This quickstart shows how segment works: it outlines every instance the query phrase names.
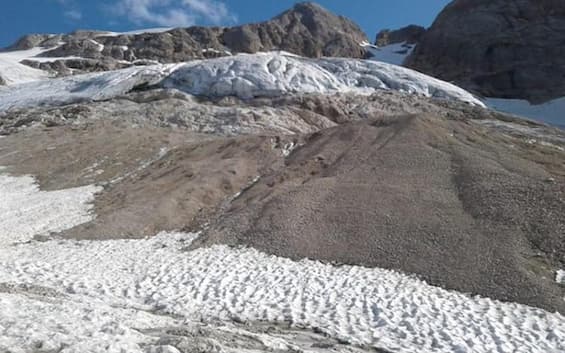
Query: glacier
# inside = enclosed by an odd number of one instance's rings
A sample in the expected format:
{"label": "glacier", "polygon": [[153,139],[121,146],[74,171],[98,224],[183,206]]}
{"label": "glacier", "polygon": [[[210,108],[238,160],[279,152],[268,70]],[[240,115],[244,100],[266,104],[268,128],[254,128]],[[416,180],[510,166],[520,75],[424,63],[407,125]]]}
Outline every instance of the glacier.
{"label": "glacier", "polygon": [[55,106],[75,103],[83,101],[95,101],[108,100],[125,94],[137,87],[157,87],[174,88],[193,95],[214,97],[235,96],[245,99],[263,96],[276,96],[294,93],[315,93],[352,92],[367,94],[380,90],[395,90],[427,97],[456,100],[484,108],[484,104],[470,93],[456,86],[406,68],[376,61],[333,58],[309,59],[283,52],[268,52],[270,53],[247,54],[175,64],[132,67],[120,70],[67,77],[20,84],[7,87],[0,87],[0,112],[40,106]]}

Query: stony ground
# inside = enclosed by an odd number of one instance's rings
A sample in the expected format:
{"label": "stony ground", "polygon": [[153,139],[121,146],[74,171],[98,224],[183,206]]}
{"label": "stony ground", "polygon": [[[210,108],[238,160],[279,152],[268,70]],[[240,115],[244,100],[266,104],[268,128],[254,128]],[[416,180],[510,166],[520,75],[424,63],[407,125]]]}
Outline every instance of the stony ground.
{"label": "stony ground", "polygon": [[205,230],[198,246],[220,244],[252,246],[268,253],[298,259],[306,257],[323,261],[396,269],[421,276],[429,282],[449,289],[565,312],[563,301],[565,289],[554,281],[555,271],[564,267],[565,249],[565,135],[561,131],[462,104],[443,102],[385,92],[366,97],[346,95],[330,96],[301,95],[273,99],[201,101],[178,94],[148,91],[109,101],[56,108],[40,108],[7,114],[1,121],[0,162],[11,174],[37,174],[42,188],[50,190],[97,183],[106,187],[95,201],[97,219],[62,234],[66,237],[95,239],[152,235],[161,230]]}

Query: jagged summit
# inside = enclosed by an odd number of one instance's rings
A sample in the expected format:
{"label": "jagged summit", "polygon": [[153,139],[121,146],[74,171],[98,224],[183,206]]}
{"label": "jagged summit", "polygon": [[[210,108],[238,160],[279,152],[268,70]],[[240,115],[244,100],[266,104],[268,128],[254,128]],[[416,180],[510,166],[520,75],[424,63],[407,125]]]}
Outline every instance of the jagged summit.
{"label": "jagged summit", "polygon": [[376,37],[375,44],[380,47],[399,43],[415,44],[419,42],[422,36],[425,34],[426,30],[424,27],[416,25],[409,25],[404,27],[397,30],[384,29],[379,32]]}
{"label": "jagged summit", "polygon": [[40,57],[57,58],[52,61],[45,60],[41,62],[32,60],[24,61],[26,65],[58,75],[63,75],[123,68],[135,64],[184,62],[189,60],[225,56],[238,53],[254,53],[262,51],[282,50],[306,57],[318,57],[325,56],[363,58],[367,53],[359,44],[368,40],[360,27],[350,20],[332,13],[321,6],[311,2],[303,2],[267,21],[232,27],[195,27],[118,33],[95,31],[77,31],[67,34],[35,34],[24,36],[7,49],[12,50],[27,50],[38,47],[51,49],[38,54]]}

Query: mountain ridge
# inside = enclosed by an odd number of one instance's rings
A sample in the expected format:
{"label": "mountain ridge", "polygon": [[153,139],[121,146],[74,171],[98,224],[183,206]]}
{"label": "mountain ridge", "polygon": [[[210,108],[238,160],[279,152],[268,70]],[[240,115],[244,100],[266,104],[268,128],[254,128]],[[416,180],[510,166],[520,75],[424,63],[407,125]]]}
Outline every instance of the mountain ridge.
{"label": "mountain ridge", "polygon": [[231,27],[208,27],[196,26],[184,28],[176,28],[160,32],[151,32],[131,34],[111,33],[96,31],[77,31],[64,35],[31,34],[21,38],[7,50],[24,50],[36,47],[44,47],[50,49],[38,55],[44,58],[54,57],[53,62],[38,62],[31,59],[22,62],[28,66],[61,75],[84,72],[112,70],[137,64],[178,62],[224,56],[239,53],[254,53],[262,51],[282,50],[306,57],[320,57],[324,56],[362,58],[366,56],[366,50],[358,44],[368,41],[366,36],[356,24],[343,16],[339,16],[312,2],[302,2],[267,21]]}

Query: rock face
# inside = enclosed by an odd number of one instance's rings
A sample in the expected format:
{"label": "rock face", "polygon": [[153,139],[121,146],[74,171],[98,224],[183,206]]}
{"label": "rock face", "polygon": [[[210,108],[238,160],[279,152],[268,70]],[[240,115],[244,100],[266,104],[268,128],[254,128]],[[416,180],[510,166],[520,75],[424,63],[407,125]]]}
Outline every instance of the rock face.
{"label": "rock face", "polygon": [[[368,41],[361,29],[351,21],[343,17],[331,13],[317,4],[307,2],[297,4],[292,8],[269,21],[229,28],[211,27],[201,27],[179,28],[164,32],[152,32],[136,34],[119,34],[90,31],[80,31],[67,35],[31,35],[24,37],[8,49],[23,50],[35,47],[57,47],[41,54],[45,57],[76,57],[85,58],[81,64],[75,59],[67,64],[68,60],[40,65],[27,62],[35,67],[55,72],[61,75],[68,74],[70,68],[76,73],[105,70],[123,67],[125,62],[132,64],[168,63],[223,56],[235,53],[254,53],[260,51],[282,50],[306,57],[315,57],[328,56],[362,58],[366,56],[366,51],[358,44]],[[56,46],[60,41],[66,44]]]}
{"label": "rock face", "polygon": [[397,30],[392,30],[388,29],[382,30],[378,33],[375,42],[375,44],[380,47],[398,43],[417,44],[419,42],[426,31],[427,30],[423,27],[415,25],[410,25]]}
{"label": "rock face", "polygon": [[254,52],[264,50],[280,49],[309,57],[332,56],[361,58],[365,56],[365,50],[358,44],[367,40],[366,37],[358,26],[346,18],[332,14],[317,4],[309,3],[299,3],[292,9],[276,17],[270,21],[258,24],[246,25],[229,29],[224,33],[223,38],[226,46],[238,52]]}
{"label": "rock face", "polygon": [[62,35],[37,34],[30,34],[24,36],[11,46],[5,49],[10,50],[27,50],[39,46],[47,47],[51,47],[57,45],[58,41],[61,40]]}
{"label": "rock face", "polygon": [[6,85],[6,83],[4,79],[3,80],[2,76],[0,76],[0,86],[5,85]]}
{"label": "rock face", "polygon": [[432,26],[423,36],[420,44],[407,60],[406,65],[448,81],[453,81],[467,88],[489,97],[528,99],[532,102],[542,102],[565,95],[565,7],[565,2],[561,0],[456,0],[447,6],[441,13]]}

